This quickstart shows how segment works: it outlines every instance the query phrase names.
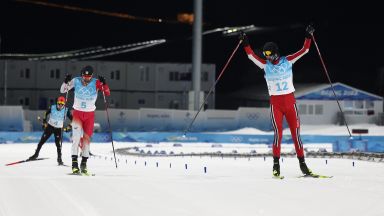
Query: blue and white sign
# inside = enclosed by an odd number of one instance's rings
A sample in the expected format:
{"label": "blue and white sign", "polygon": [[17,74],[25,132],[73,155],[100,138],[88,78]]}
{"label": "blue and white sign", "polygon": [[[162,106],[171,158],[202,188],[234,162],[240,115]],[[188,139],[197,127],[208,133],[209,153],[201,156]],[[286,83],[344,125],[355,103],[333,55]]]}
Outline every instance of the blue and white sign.
{"label": "blue and white sign", "polygon": [[[115,132],[113,135],[113,139],[118,142],[144,142],[157,143],[162,142],[203,143],[218,143],[222,144],[227,143],[269,144],[273,143],[274,134],[267,134],[263,135],[257,134],[253,135],[249,134],[230,134],[208,133],[189,133],[184,137],[182,132]],[[384,152],[384,136],[366,136],[350,140],[348,136],[322,135],[302,135],[301,138],[304,144],[312,144],[333,143],[333,152],[349,152],[353,149],[365,152]],[[39,141],[41,136],[41,132],[0,132],[0,144],[15,143],[28,143],[37,144]],[[102,143],[111,142],[111,137],[110,133],[94,133],[92,139],[92,143]],[[283,135],[282,142],[284,144],[289,144],[293,143],[291,135]],[[70,133],[64,133],[64,142],[70,142]],[[51,136],[48,142],[53,143],[55,138]]]}
{"label": "blue and white sign", "polygon": [[[377,101],[381,101],[384,99],[383,98],[373,94],[360,90],[354,88],[341,83],[337,83],[333,85],[338,101],[339,100],[356,100]],[[333,92],[331,87],[327,87],[329,88],[325,88],[312,92],[297,97],[297,99],[302,100],[334,100],[336,99]]]}

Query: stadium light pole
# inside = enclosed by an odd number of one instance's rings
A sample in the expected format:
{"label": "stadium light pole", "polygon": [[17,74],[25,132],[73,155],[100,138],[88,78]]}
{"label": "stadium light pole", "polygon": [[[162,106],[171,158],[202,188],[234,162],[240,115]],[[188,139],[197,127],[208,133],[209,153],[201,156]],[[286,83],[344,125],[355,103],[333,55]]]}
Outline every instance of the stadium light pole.
{"label": "stadium light pole", "polygon": [[204,0],[194,0],[194,17],[193,30],[192,57],[193,80],[194,98],[194,110],[198,110],[200,105],[200,98],[201,84],[202,52],[202,1]]}

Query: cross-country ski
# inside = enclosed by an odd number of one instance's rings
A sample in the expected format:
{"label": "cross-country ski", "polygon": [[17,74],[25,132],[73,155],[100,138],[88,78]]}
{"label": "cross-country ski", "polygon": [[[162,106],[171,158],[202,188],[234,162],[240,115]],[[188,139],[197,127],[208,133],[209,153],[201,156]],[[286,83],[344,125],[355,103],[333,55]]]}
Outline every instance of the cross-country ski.
{"label": "cross-country ski", "polygon": [[7,166],[15,165],[18,164],[28,162],[30,162],[42,160],[48,159],[50,158],[38,158],[34,159],[29,159],[21,160],[5,164]]}

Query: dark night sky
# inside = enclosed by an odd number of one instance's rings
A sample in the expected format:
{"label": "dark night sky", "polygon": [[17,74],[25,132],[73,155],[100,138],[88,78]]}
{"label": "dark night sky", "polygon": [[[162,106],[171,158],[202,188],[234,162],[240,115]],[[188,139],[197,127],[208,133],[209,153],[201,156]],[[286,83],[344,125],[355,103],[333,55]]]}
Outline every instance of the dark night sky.
{"label": "dark night sky", "polygon": [[[276,0],[272,1],[250,1],[242,0],[232,1],[204,0],[204,30],[227,26],[255,25],[261,27],[278,27],[271,31],[248,34],[252,46],[259,49],[266,41],[274,41],[278,43],[282,54],[289,54],[302,48],[306,24],[313,22],[316,28],[315,36],[333,82],[342,82],[373,93],[383,95],[384,78],[379,73],[379,68],[384,66],[380,50],[384,49],[382,21],[379,17],[381,8],[364,0],[364,2],[335,5],[334,1],[306,1],[300,2]],[[6,0],[0,2],[0,15],[1,53],[48,53],[96,46],[100,45],[106,47],[154,39],[165,38],[171,42],[156,47],[106,58],[105,60],[158,62],[191,62],[192,42],[189,38],[192,34],[192,26],[184,24],[155,23],[104,16],[95,14],[37,5],[24,2]],[[126,13],[135,16],[175,20],[179,12],[193,12],[193,0],[168,0],[158,1],[154,0],[126,1],[119,0],[89,1],[77,1],[41,0],[39,1],[112,12]],[[216,88],[218,97],[251,85],[265,85],[262,72],[248,59],[242,49],[239,50]],[[220,34],[214,34],[203,37],[203,63],[215,63],[218,74],[238,41],[237,37],[224,37]],[[294,65],[294,82],[327,82],[314,45],[312,45],[310,52]],[[218,100],[217,108],[232,108],[234,107]]]}

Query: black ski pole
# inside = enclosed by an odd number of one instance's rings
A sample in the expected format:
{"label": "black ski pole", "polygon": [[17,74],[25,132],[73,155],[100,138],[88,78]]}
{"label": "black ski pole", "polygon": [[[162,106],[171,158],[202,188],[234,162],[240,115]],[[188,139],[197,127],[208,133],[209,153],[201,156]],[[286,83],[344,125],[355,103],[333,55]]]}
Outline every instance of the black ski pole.
{"label": "black ski pole", "polygon": [[104,88],[102,84],[102,91],[105,107],[106,114],[109,128],[111,139],[112,146],[114,157],[116,167],[117,169],[117,163],[115,154],[115,150],[113,140],[112,132],[109,118],[108,107],[108,103],[107,103],[104,91]]}
{"label": "black ski pole", "polygon": [[195,115],[193,119],[187,128],[184,132],[183,137],[185,137],[187,133],[188,133],[197,117],[203,107],[207,102],[208,98],[218,82],[226,69],[231,60],[238,49],[240,45],[243,41],[244,40],[240,40],[236,47],[233,51],[226,63],[222,70],[221,71],[218,77],[210,89],[204,100],[204,101],[201,105],[198,111]]}
{"label": "black ski pole", "polygon": [[311,36],[316,48],[325,73],[327,78],[329,82],[335,98],[340,111],[345,124],[349,134],[351,140],[353,138],[352,136],[349,128],[345,117],[344,112],[343,112],[336,94],[331,80],[326,67],[319,49],[315,39],[315,37],[312,32]]}
{"label": "black ski pole", "polygon": [[66,94],[64,108],[63,106],[64,110],[64,114],[63,125],[61,129],[61,134],[60,145],[60,149],[62,149],[63,135],[63,131],[65,130],[63,130],[66,119],[67,113],[66,113],[68,109],[67,108],[66,106],[68,98],[68,84],[66,84],[65,91],[66,89]]}

